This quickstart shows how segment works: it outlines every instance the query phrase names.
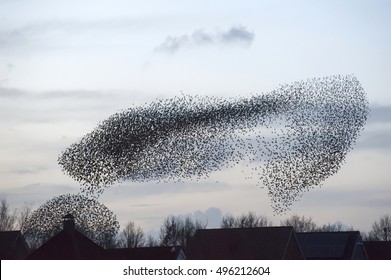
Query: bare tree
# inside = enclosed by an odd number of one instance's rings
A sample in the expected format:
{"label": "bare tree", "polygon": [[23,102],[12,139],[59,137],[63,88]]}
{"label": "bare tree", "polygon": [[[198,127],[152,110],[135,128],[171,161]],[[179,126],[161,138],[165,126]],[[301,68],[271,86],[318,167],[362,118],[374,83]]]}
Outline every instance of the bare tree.
{"label": "bare tree", "polygon": [[160,244],[164,246],[171,246],[180,245],[180,239],[182,223],[180,219],[174,216],[170,216],[164,220],[163,224],[160,229]]}
{"label": "bare tree", "polygon": [[246,228],[261,227],[265,227],[272,226],[273,224],[271,220],[266,216],[260,215],[255,214],[255,213],[250,211],[246,214],[242,214],[241,216],[235,218],[235,217],[229,214],[225,215],[222,220],[221,227],[222,228]]}
{"label": "bare tree", "polygon": [[335,232],[344,231],[349,230],[345,228],[343,224],[339,223],[333,223],[335,224],[328,223],[318,228],[319,231],[328,232]]}
{"label": "bare tree", "polygon": [[145,244],[147,248],[148,247],[155,247],[159,245],[159,241],[157,239],[150,235],[149,237],[148,235],[148,237]]}
{"label": "bare tree", "polygon": [[236,221],[234,216],[230,214],[227,214],[223,216],[221,224],[221,226],[219,227],[224,228],[235,228],[236,226]]}
{"label": "bare tree", "polygon": [[144,246],[146,242],[144,233],[141,227],[135,225],[133,221],[130,221],[121,232],[119,239],[119,246],[125,248],[135,248]]}
{"label": "bare tree", "polygon": [[160,229],[160,245],[167,246],[181,246],[186,247],[189,241],[193,238],[195,233],[197,229],[202,229],[206,227],[206,224],[204,224],[199,221],[194,221],[188,217],[184,219],[180,217],[170,216],[164,220],[163,224]]}
{"label": "bare tree", "polygon": [[25,203],[22,208],[18,209],[17,214],[17,222],[18,228],[22,230],[24,227],[26,223],[32,214],[32,209],[31,205]]}
{"label": "bare tree", "polygon": [[383,216],[378,220],[373,223],[371,231],[367,234],[366,239],[369,241],[391,241],[391,216],[387,214]]}
{"label": "bare tree", "polygon": [[2,198],[0,202],[0,231],[8,231],[15,230],[16,228],[16,210],[11,210],[5,198]]}
{"label": "bare tree", "polygon": [[101,238],[100,242],[97,244],[99,244],[104,248],[114,248],[118,247],[118,242],[117,235],[115,234],[109,233],[105,233]]}
{"label": "bare tree", "polygon": [[303,216],[293,215],[291,217],[281,221],[280,224],[282,226],[292,226],[295,230],[297,232],[311,232],[319,230],[316,224],[312,219],[311,216],[307,218]]}
{"label": "bare tree", "polygon": [[181,239],[181,245],[185,247],[187,247],[189,242],[194,236],[197,230],[206,228],[206,223],[201,223],[201,222],[197,220],[193,221],[190,217],[185,217],[187,218],[183,221]]}

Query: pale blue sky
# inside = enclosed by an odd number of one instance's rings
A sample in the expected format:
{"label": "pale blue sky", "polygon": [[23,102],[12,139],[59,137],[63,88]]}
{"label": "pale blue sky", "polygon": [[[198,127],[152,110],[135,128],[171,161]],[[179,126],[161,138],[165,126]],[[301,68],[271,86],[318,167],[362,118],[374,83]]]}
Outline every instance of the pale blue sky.
{"label": "pale blue sky", "polygon": [[[16,206],[22,205],[25,200],[36,207],[53,196],[78,191],[78,184],[62,173],[57,163],[57,156],[64,149],[94,128],[102,120],[114,113],[140,103],[175,96],[181,93],[232,97],[270,91],[282,84],[309,78],[337,74],[354,74],[363,85],[373,110],[365,130],[339,173],[325,182],[324,186],[305,194],[287,215],[296,214],[311,216],[319,223],[339,221],[366,230],[374,220],[391,209],[390,145],[391,125],[389,83],[391,74],[390,1],[91,1],[48,1],[0,0],[0,166],[0,196],[4,196]],[[180,184],[144,184],[126,183],[109,189],[99,200],[115,212],[122,223],[133,220],[148,230],[159,226],[163,218],[169,214],[182,215],[199,211],[206,213],[208,208],[214,207],[225,213],[240,214],[249,210],[271,216],[277,223],[281,217],[274,217],[265,191],[255,186],[253,182],[243,181],[239,170],[229,170],[222,174],[213,174],[221,183],[208,182]]]}

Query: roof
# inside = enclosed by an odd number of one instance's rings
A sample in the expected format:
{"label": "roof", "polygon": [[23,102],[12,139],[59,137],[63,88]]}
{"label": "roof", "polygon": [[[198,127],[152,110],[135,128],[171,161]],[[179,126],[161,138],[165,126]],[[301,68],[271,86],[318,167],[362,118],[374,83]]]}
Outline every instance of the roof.
{"label": "roof", "polygon": [[112,259],[121,260],[171,260],[184,259],[186,258],[181,247],[179,246],[167,246],[163,247],[150,247],[130,248],[106,249],[106,250]]}
{"label": "roof", "polygon": [[88,260],[105,259],[106,257],[104,249],[85,236],[77,230],[73,228],[67,228],[69,229],[64,229],[57,234],[46,242],[29,256],[28,259],[55,260]]}
{"label": "roof", "polygon": [[190,243],[186,253],[187,259],[202,259],[206,260],[211,259],[219,260],[228,259],[232,259],[236,260],[243,259],[263,259],[267,260],[290,259],[304,259],[299,247],[293,227],[259,227],[257,228],[243,228],[221,229],[203,229],[197,230],[193,240]]}
{"label": "roof", "polygon": [[305,258],[308,259],[368,259],[361,238],[359,231],[348,231],[346,232],[315,232],[297,233],[297,238]]}
{"label": "roof", "polygon": [[13,259],[25,259],[30,252],[27,244],[23,236],[20,231],[0,231],[0,260]]}
{"label": "roof", "polygon": [[366,250],[368,257],[368,259],[373,260],[391,260],[391,241],[367,241],[363,243]]}

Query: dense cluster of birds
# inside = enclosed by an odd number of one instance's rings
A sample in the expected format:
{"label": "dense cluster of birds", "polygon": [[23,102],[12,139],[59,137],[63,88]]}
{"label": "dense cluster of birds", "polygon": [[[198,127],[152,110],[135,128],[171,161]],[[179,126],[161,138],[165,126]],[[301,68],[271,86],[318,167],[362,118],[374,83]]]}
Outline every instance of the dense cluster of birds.
{"label": "dense cluster of birds", "polygon": [[117,182],[128,180],[136,182],[155,180],[171,180],[206,177],[210,173],[245,162],[252,167],[252,175],[258,176],[257,181],[267,189],[275,212],[283,212],[307,190],[320,185],[324,180],[338,171],[345,159],[347,153],[352,147],[366,121],[369,110],[369,105],[364,91],[357,78],[351,75],[338,75],[321,78],[315,78],[284,85],[269,93],[226,99],[215,97],[187,96],[183,95],[172,99],[161,100],[128,109],[115,114],[102,122],[91,132],[62,152],[58,160],[64,172],[80,182],[83,190],[87,195],[98,195],[107,187]]}
{"label": "dense cluster of birds", "polygon": [[99,244],[103,243],[109,238],[113,238],[118,232],[120,225],[112,211],[102,204],[95,200],[79,194],[65,194],[55,197],[45,203],[32,213],[23,226],[22,230],[27,239],[34,238],[33,242],[41,243],[47,240],[63,229],[63,220],[66,215],[70,214],[74,217],[75,227],[77,229],[94,241]]}

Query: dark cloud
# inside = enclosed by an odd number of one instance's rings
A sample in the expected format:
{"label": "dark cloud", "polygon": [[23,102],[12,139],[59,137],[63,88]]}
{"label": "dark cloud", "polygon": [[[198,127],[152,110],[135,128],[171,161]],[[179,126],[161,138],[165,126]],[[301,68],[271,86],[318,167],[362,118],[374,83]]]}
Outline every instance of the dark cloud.
{"label": "dark cloud", "polygon": [[234,42],[251,43],[254,37],[254,33],[248,31],[245,27],[241,26],[235,26],[228,30],[228,31],[221,33],[221,37],[222,41],[227,42],[229,43]]}
{"label": "dark cloud", "polygon": [[247,45],[251,44],[254,38],[254,33],[249,31],[243,26],[234,26],[227,30],[221,31],[207,32],[201,29],[194,31],[191,35],[169,36],[154,50],[161,52],[174,53],[181,49],[186,48],[196,47],[208,45],[217,45],[238,44]]}

